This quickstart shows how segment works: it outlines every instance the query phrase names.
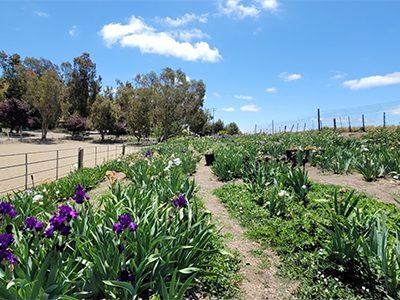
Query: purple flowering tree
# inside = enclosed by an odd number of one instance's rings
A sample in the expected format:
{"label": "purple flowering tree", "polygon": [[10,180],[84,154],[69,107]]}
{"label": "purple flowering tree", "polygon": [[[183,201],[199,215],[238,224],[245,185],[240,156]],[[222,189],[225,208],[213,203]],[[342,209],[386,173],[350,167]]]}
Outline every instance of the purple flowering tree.
{"label": "purple flowering tree", "polygon": [[19,131],[23,126],[28,126],[29,114],[30,108],[28,104],[23,101],[13,98],[11,99],[7,99],[0,103],[0,123],[4,126],[10,128],[10,134],[15,130]]}
{"label": "purple flowering tree", "polygon": [[70,116],[65,122],[65,128],[72,133],[73,136],[76,136],[88,130],[87,123],[87,119],[83,117],[77,116]]}

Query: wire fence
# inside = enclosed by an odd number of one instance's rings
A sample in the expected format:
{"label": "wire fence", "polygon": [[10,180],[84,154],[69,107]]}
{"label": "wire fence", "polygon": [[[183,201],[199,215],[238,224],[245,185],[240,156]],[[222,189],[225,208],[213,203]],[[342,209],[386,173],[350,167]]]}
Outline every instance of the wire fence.
{"label": "wire fence", "polygon": [[13,191],[31,188],[39,184],[56,180],[67,175],[72,171],[85,167],[94,167],[108,161],[137,151],[138,146],[126,144],[128,145],[113,145],[95,146],[79,148],[73,148],[57,150],[40,151],[8,154],[0,154],[0,194],[4,194]]}
{"label": "wire fence", "polygon": [[395,102],[390,102],[367,105],[335,110],[327,110],[316,108],[315,109],[314,113],[307,116],[291,120],[271,120],[261,126],[255,125],[254,132],[258,133],[260,132],[265,133],[294,132],[313,130],[324,128],[331,128],[349,131],[360,130],[364,130],[369,126],[379,127],[394,126],[400,125],[400,101],[393,101]]}

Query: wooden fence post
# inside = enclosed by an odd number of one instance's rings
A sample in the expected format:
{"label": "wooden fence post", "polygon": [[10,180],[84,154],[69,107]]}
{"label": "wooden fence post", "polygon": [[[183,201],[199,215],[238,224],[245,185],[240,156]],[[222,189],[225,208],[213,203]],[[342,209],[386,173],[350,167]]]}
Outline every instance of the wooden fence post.
{"label": "wooden fence post", "polygon": [[335,132],[337,130],[336,119],[337,118],[333,118],[333,125]]}
{"label": "wooden fence post", "polygon": [[126,145],[124,143],[122,146],[122,156],[125,156],[126,149]]}
{"label": "wooden fence post", "polygon": [[82,169],[83,168],[83,164],[84,150],[83,148],[79,148],[78,151],[78,169]]}

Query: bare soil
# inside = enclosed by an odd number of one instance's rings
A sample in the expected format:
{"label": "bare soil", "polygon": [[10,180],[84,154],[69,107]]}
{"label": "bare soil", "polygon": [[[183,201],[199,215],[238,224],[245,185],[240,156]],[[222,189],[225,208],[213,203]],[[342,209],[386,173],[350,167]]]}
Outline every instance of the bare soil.
{"label": "bare soil", "polygon": [[[206,209],[210,211],[218,227],[221,227],[221,234],[233,237],[225,240],[225,242],[228,248],[240,253],[241,257],[240,271],[239,272],[243,279],[240,284],[240,288],[243,298],[251,300],[268,299],[290,299],[294,298],[295,286],[278,277],[277,272],[277,268],[279,264],[279,257],[270,250],[264,250],[258,243],[251,241],[245,237],[245,229],[235,220],[230,216],[227,210],[213,193],[215,189],[220,187],[224,184],[218,181],[210,169],[201,161],[198,165],[198,169],[194,176],[196,182],[200,188],[200,195],[204,202]],[[255,256],[254,253],[260,251],[264,254]],[[268,263],[264,263],[267,259]]]}
{"label": "bare soil", "polygon": [[400,197],[400,184],[394,180],[384,179],[380,179],[376,181],[372,182],[366,182],[363,178],[361,174],[355,173],[345,175],[335,174],[328,172],[324,172],[318,168],[309,166],[306,167],[310,179],[316,183],[337,185],[338,186],[343,186],[351,188],[368,195],[378,200],[386,203],[390,203],[400,207],[399,199]]}
{"label": "bare soil", "polygon": [[[0,194],[7,192],[24,188],[25,182],[25,160],[28,159],[28,188],[40,183],[53,181],[57,176],[59,178],[69,174],[72,170],[76,169],[78,160],[78,148],[84,149],[83,167],[93,167],[112,159],[116,158],[122,154],[122,143],[104,144],[95,144],[90,141],[54,140],[49,143],[30,143],[17,141],[0,143]],[[126,154],[137,151],[137,147],[126,147]],[[59,159],[57,165],[57,154]],[[58,166],[58,172],[55,170]]]}

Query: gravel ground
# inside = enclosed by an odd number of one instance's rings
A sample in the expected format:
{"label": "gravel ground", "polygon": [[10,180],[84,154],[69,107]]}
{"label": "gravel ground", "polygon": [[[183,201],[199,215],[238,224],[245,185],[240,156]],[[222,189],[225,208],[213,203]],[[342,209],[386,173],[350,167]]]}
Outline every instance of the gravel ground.
{"label": "gravel ground", "polygon": [[[78,148],[84,149],[83,167],[92,167],[108,160],[116,158],[122,154],[122,143],[102,144],[91,141],[79,141],[56,139],[45,143],[41,143],[35,139],[26,139],[22,142],[17,139],[9,141],[3,139],[0,144],[0,194],[25,187],[25,160],[28,159],[28,175],[27,182],[28,187],[42,183],[54,180],[56,176],[61,177],[66,175],[77,167],[78,157]],[[139,148],[130,146],[126,148],[126,155],[135,151]],[[57,163],[57,150],[58,152],[58,172],[56,171]]]}

